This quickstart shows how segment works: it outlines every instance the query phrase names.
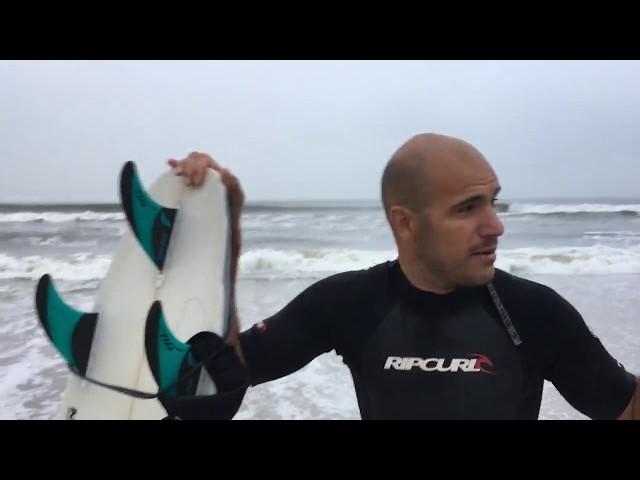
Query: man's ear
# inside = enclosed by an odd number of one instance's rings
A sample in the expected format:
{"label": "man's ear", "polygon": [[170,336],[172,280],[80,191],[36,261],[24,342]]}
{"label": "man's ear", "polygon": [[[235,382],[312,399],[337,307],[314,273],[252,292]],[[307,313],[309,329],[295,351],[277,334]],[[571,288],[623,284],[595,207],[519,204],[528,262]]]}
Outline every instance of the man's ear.
{"label": "man's ear", "polygon": [[399,206],[392,206],[389,211],[389,221],[395,237],[400,240],[411,240],[415,235],[417,223],[416,215],[412,211],[405,207]]}

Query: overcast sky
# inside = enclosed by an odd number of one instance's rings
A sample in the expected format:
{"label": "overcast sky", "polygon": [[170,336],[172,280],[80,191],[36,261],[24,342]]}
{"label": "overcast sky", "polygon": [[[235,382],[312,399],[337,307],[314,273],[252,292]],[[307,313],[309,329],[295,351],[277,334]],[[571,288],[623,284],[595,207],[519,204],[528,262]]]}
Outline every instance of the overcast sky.
{"label": "overcast sky", "polygon": [[166,168],[167,158],[180,158],[195,149],[209,153],[239,176],[249,201],[284,199],[378,199],[380,173],[393,151],[413,134],[430,131],[460,137],[475,145],[494,166],[503,187],[502,198],[553,197],[640,197],[640,62],[634,61],[93,61],[0,61],[0,201],[118,202],[117,179],[122,164],[130,159],[137,163],[144,182],[148,184]]}

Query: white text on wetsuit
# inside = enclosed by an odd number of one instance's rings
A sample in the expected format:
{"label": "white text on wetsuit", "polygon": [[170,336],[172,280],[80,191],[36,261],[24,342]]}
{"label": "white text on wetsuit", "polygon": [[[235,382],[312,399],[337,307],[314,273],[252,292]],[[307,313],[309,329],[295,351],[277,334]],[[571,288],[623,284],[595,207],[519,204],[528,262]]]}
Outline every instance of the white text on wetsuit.
{"label": "white text on wetsuit", "polygon": [[386,361],[384,368],[386,370],[392,369],[397,370],[407,371],[411,370],[415,367],[427,372],[480,372],[494,374],[480,367],[481,364],[489,364],[486,366],[492,366],[491,362],[487,357],[479,358],[452,358],[448,364],[446,359],[442,358],[433,358],[403,357],[389,356]]}

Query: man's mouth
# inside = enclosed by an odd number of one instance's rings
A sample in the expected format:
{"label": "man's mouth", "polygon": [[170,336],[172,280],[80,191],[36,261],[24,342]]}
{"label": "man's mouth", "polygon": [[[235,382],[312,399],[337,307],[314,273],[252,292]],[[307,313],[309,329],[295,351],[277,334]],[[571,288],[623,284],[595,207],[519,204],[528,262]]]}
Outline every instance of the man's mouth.
{"label": "man's mouth", "polygon": [[474,251],[471,255],[484,259],[488,261],[495,261],[496,257],[496,252],[497,246],[493,245],[495,246],[486,247],[479,250]]}

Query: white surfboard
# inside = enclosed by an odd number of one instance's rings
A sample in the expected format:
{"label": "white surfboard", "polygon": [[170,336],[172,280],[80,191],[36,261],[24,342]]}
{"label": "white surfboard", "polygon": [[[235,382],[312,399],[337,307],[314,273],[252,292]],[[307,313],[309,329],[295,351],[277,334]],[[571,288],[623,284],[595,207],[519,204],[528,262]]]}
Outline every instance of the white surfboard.
{"label": "white surfboard", "polygon": [[[161,303],[165,322],[173,334],[183,343],[200,331],[211,331],[226,339],[228,334],[229,258],[229,216],[225,189],[217,172],[208,169],[203,185],[199,187],[185,187],[183,178],[175,176],[171,170],[159,177],[146,192],[139,181],[133,164],[129,162],[123,171],[120,181],[132,187],[128,199],[123,195],[123,206],[129,219],[137,207],[140,211],[141,223],[137,226],[132,222],[118,246],[109,269],[98,290],[93,314],[84,314],[80,324],[91,318],[95,325],[85,364],[79,361],[86,377],[104,383],[152,394],[158,392],[158,384],[152,374],[145,351],[145,324],[152,304],[158,299]],[[168,415],[157,399],[141,399],[94,384],[72,373],[63,395],[61,417],[77,419],[160,419]],[[65,340],[77,315],[64,327],[58,327],[54,318],[62,309],[50,281],[39,289],[43,305],[39,305],[41,320],[54,343],[72,363],[89,335],[76,328],[71,342]],[[215,393],[215,385],[204,372],[200,377],[196,394],[207,395]],[[140,208],[150,205],[162,207],[155,220]]]}

